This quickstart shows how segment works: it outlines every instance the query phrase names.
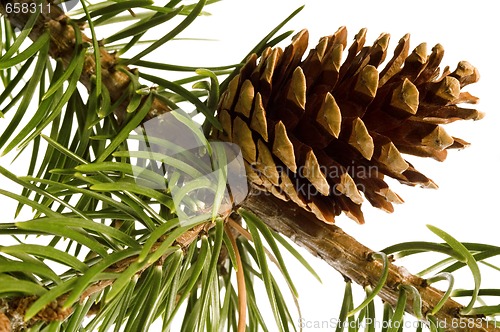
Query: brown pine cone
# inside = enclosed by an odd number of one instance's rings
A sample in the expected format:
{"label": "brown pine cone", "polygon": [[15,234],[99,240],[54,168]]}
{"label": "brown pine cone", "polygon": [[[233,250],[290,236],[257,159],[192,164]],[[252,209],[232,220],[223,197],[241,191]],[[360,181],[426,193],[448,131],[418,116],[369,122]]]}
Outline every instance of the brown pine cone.
{"label": "brown pine cone", "polygon": [[362,29],[356,36],[343,61],[347,40],[346,28],[342,27],[333,35],[321,38],[317,46],[302,60],[308,44],[308,32],[304,30],[298,33],[284,51],[279,48],[265,50],[260,58],[252,54],[221,98],[218,110],[218,118],[224,130],[213,134],[218,139],[236,143],[241,147],[250,184],[285,200],[291,200],[329,224],[343,211],[359,223],[364,223],[361,204],[365,197],[373,206],[389,212],[393,211],[392,203],[403,203],[402,199],[390,189],[384,180],[384,176],[389,176],[405,184],[436,188],[435,183],[413,167],[402,154],[433,158],[442,162],[446,157],[448,148],[465,148],[469,143],[448,135],[441,125],[462,119],[480,119],[483,115],[475,109],[458,107],[462,103],[476,103],[478,99],[460,89],[480,78],[477,69],[463,60],[452,73],[447,66],[441,74],[439,67],[444,52],[442,46],[437,44],[428,56],[426,44],[420,44],[409,56],[409,35],[405,35],[399,42],[392,57],[382,69],[377,69],[386,58],[389,34],[382,34],[372,46],[364,46],[366,30]]}

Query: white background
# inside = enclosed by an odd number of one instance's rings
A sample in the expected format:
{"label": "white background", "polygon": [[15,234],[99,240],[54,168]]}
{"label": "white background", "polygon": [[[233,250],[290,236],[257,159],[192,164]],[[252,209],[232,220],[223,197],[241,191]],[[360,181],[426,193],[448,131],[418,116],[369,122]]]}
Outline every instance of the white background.
{"label": "white background", "polygon": [[[391,182],[392,187],[405,201],[404,205],[396,206],[394,214],[387,214],[364,204],[366,224],[359,226],[344,216],[337,217],[337,224],[364,244],[375,250],[400,242],[417,240],[440,241],[424,225],[432,224],[446,230],[461,241],[498,244],[499,219],[497,213],[498,195],[497,190],[500,186],[498,167],[500,160],[497,134],[499,129],[498,92],[498,16],[493,2],[439,1],[402,2],[398,1],[329,1],[325,0],[281,1],[256,0],[252,1],[227,0],[206,7],[212,16],[202,17],[184,32],[181,36],[214,39],[210,41],[174,41],[162,50],[161,57],[150,60],[160,60],[168,63],[201,66],[223,65],[240,61],[259,40],[301,4],[306,4],[305,9],[284,28],[297,31],[306,27],[310,33],[310,46],[314,47],[320,37],[334,33],[339,26],[347,26],[350,41],[360,28],[368,27],[367,44],[371,44],[383,31],[392,34],[390,55],[400,37],[411,32],[411,50],[424,40],[430,48],[439,41],[445,48],[444,64],[454,69],[458,61],[467,60],[479,69],[481,80],[465,89],[481,98],[478,108],[487,114],[483,120],[476,122],[464,122],[446,126],[448,133],[471,142],[471,147],[462,151],[451,151],[446,162],[408,158],[416,168],[432,179],[441,187],[437,190],[413,188]],[[323,281],[321,285],[290,260],[290,269],[298,287],[303,318],[309,322],[330,320],[338,315],[343,285],[341,276],[326,264],[304,252],[307,259],[317,270]],[[7,198],[0,198],[1,213],[0,222],[11,222],[16,203]],[[23,159],[14,166],[9,165],[9,156],[0,158],[0,164],[23,176],[28,159]],[[484,270],[484,286],[495,286],[496,271]],[[472,288],[472,281],[468,272],[464,271],[456,287]],[[411,272],[417,272],[428,263],[411,261],[407,266]],[[0,121],[0,131],[4,128],[10,115]],[[303,331],[328,331],[333,329],[307,328]],[[0,177],[0,187],[4,189],[9,184]],[[266,308],[266,295],[262,293],[262,308]],[[272,327],[272,314],[268,311],[268,319]]]}
{"label": "white background", "polygon": [[[441,187],[437,190],[408,187],[391,181],[392,188],[406,201],[403,205],[395,206],[395,212],[389,215],[364,203],[365,225],[358,225],[343,215],[337,218],[337,224],[362,243],[375,250],[403,241],[441,241],[424,226],[432,224],[448,232],[463,242],[475,242],[498,244],[499,219],[496,208],[500,202],[497,190],[500,184],[498,173],[500,154],[496,137],[499,130],[498,89],[499,68],[497,61],[499,21],[491,1],[422,1],[418,2],[386,1],[330,1],[326,0],[294,1],[244,1],[222,1],[207,8],[214,16],[200,19],[185,35],[215,38],[216,42],[204,42],[191,50],[180,41],[172,56],[183,50],[177,62],[191,65],[205,57],[200,65],[220,65],[238,61],[266,34],[299,6],[306,4],[304,10],[288,23],[283,31],[292,29],[296,31],[307,28],[310,34],[310,47],[315,46],[320,37],[334,33],[341,26],[347,26],[350,41],[361,28],[368,28],[366,45],[370,45],[383,31],[392,35],[388,58],[400,38],[406,33],[411,33],[411,50],[422,42],[427,42],[429,52],[436,43],[443,44],[445,51],[442,68],[447,65],[454,69],[458,61],[466,60],[478,68],[481,76],[480,81],[464,89],[480,97],[480,104],[472,106],[486,113],[485,119],[476,122],[466,121],[445,126],[448,133],[472,143],[470,147],[461,151],[451,150],[445,162],[408,157],[409,161],[419,170],[435,181]],[[293,275],[299,288],[301,309],[304,320],[310,325],[337,317],[344,285],[339,274],[322,261],[303,252],[321,275],[323,283],[319,284],[301,268],[293,269]],[[483,273],[483,287],[498,286],[498,272],[486,268]],[[464,269],[456,279],[456,288],[472,288],[473,284],[469,272]],[[432,263],[428,260],[410,260],[406,266],[414,274]],[[332,331],[325,328],[305,328],[304,331]]]}

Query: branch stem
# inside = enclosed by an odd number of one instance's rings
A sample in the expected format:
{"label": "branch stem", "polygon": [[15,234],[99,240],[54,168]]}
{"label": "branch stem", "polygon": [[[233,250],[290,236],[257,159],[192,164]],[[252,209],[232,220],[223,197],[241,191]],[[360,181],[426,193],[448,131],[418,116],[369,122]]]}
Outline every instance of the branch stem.
{"label": "branch stem", "polygon": [[[271,228],[287,237],[316,256],[322,259],[343,275],[363,287],[370,286],[374,287],[378,282],[384,270],[382,261],[371,259],[371,255],[374,251],[360,243],[337,226],[327,224],[319,220],[311,213],[290,202],[286,202],[252,187],[250,195],[243,203],[243,207],[251,211],[258,216]],[[416,287],[422,299],[422,312],[424,317],[440,302],[444,295],[442,291],[427,285],[425,280],[410,273],[403,267],[390,263],[386,284],[378,294],[381,299],[393,306],[397,303],[400,287],[406,285]],[[487,322],[482,316],[464,316],[459,313],[464,306],[449,298],[435,315],[441,325],[447,331],[472,332],[500,331],[492,322]],[[405,311],[415,316],[413,301],[409,299]]]}

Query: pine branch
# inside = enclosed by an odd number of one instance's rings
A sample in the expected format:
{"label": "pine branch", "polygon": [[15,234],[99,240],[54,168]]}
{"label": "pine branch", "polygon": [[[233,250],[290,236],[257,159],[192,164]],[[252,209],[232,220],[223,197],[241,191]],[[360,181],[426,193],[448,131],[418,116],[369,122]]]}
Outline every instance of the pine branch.
{"label": "pine branch", "polygon": [[[36,296],[29,296],[19,297],[8,300],[0,299],[0,332],[9,331],[21,331],[41,321],[49,323],[53,321],[60,321],[64,320],[73,313],[72,307],[65,309],[65,303],[69,294],[65,294],[59,297],[29,320],[24,320],[26,310],[39,298]],[[215,224],[211,222],[207,222],[194,227],[177,238],[173,246],[177,246],[181,250],[186,251],[190,244],[199,239],[201,234],[206,234]],[[90,286],[84,291],[80,297],[80,302],[84,302],[88,298],[94,294],[101,292],[107,287],[112,286],[116,279],[100,280]],[[137,262],[138,256],[132,256],[116,263],[105,271],[108,273],[121,273],[134,263]],[[166,257],[162,256],[157,261],[146,264],[135,273],[139,277],[146,269],[155,264],[162,265]],[[162,238],[152,246],[150,253],[154,253],[162,244]],[[92,310],[86,315],[92,315],[97,313],[100,309]],[[98,302],[95,306],[100,306]]]}
{"label": "pine branch", "polygon": [[[376,285],[382,271],[382,263],[369,259],[374,251],[366,247],[344,232],[339,227],[321,222],[312,214],[300,208],[292,202],[288,203],[254,189],[243,205],[263,219],[270,228],[282,233],[327,262],[342,274],[363,286]],[[35,42],[47,30],[50,35],[50,55],[55,59],[60,59],[66,67],[75,54],[75,32],[70,20],[59,7],[51,4],[50,7],[42,6],[43,10],[30,34],[30,38]],[[100,47],[100,63],[96,64],[94,56],[90,53],[85,56],[85,64],[80,80],[90,91],[92,87],[92,81],[97,65],[101,65],[102,81],[108,90],[112,101],[116,101],[128,87],[130,80],[128,76],[117,68],[117,57]],[[393,305],[397,302],[400,285],[412,285],[418,289],[422,298],[424,314],[431,310],[443,296],[443,292],[426,285],[425,280],[411,274],[403,268],[391,264],[387,283],[379,294],[382,299]],[[478,316],[463,316],[459,313],[463,306],[449,298],[436,317],[442,322],[447,322],[446,331],[500,331],[500,329],[487,325],[485,320]],[[156,99],[145,120],[168,111],[169,107],[161,100]],[[22,30],[29,17],[26,13],[7,16],[13,26]],[[114,113],[120,121],[123,117],[124,106]],[[4,6],[7,1],[1,0],[0,5],[0,13],[5,14]],[[92,44],[90,38],[82,34],[82,42]],[[410,300],[406,308],[407,312],[414,314]],[[0,312],[0,324],[4,324],[5,315]],[[187,244],[198,236],[187,237]],[[99,291],[109,284],[97,285]],[[128,99],[122,105],[127,105]],[[27,2],[19,0],[13,2]],[[459,328],[465,324],[466,328]],[[128,67],[124,69],[131,71]]]}
{"label": "pine branch", "polygon": [[[266,194],[260,190],[254,188],[241,206],[250,210],[258,216],[271,228],[281,233],[316,256],[322,259],[346,277],[362,286],[374,286],[378,282],[383,270],[383,265],[380,261],[369,259],[374,251],[360,243],[337,226],[327,224],[319,220],[311,213],[290,202],[286,202],[270,194]],[[378,295],[389,304],[395,306],[398,300],[400,286],[407,285],[414,286],[420,293],[422,300],[422,312],[425,316],[440,301],[444,294],[443,292],[426,284],[426,280],[411,274],[403,267],[391,264],[386,284]],[[445,331],[475,332],[500,331],[492,323],[488,324],[484,318],[479,315],[464,316],[459,313],[464,306],[449,298],[435,317],[446,326]],[[410,299],[406,306],[406,312],[415,315]]]}

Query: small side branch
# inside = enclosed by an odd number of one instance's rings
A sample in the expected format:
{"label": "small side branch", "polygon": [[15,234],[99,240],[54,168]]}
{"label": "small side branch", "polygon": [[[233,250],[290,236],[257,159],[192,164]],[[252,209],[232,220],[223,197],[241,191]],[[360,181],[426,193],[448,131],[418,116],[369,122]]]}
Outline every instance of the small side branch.
{"label": "small side branch", "polygon": [[[68,294],[64,294],[51,303],[35,315],[32,319],[25,321],[24,318],[26,311],[38,298],[37,296],[27,296],[8,299],[0,299],[0,332],[22,331],[40,321],[48,322],[65,320],[73,312],[72,308],[63,309]],[[178,237],[173,246],[177,245],[180,249],[185,250],[195,241],[197,241],[201,234],[205,234],[216,224],[209,222],[194,227],[179,237]],[[108,286],[112,286],[115,280],[102,280],[91,285],[84,291],[80,297],[80,301],[83,301],[92,295],[101,292]],[[120,261],[106,270],[106,272],[115,273],[120,273],[137,261],[137,255]],[[149,267],[154,264],[162,263],[166,257],[161,257],[158,261],[147,264],[135,274],[140,275]],[[157,251],[161,244],[161,240],[152,247],[151,252]],[[93,309],[89,314],[95,314],[99,310],[98,305]]]}
{"label": "small side branch", "polygon": [[[50,43],[49,54],[54,59],[59,59],[66,69],[75,55],[75,50],[82,45],[75,45],[76,41],[74,28],[75,24],[71,24],[71,20],[64,12],[61,8],[51,2],[44,0],[41,12],[36,22],[29,35],[31,40],[36,41],[44,33],[48,31],[50,35]],[[90,91],[92,88],[92,82],[96,72],[96,66],[101,66],[101,77],[102,81],[109,93],[112,102],[117,101],[129,88],[131,81],[128,75],[123,71],[118,69],[118,57],[113,53],[108,52],[104,47],[100,47],[99,54],[100,60],[97,65],[93,52],[88,52],[85,56],[83,70],[79,81]],[[7,1],[0,1],[0,14],[5,15],[13,26],[18,29],[22,30],[30,18],[30,13],[25,13],[7,14],[4,7]],[[143,121],[145,121],[169,111],[169,107],[155,97],[151,110]],[[124,118],[126,110],[126,106],[130,100],[124,100],[121,106],[114,112],[119,122]],[[92,45],[92,39],[81,32],[82,44]],[[10,2],[17,3],[34,3],[37,1],[31,0],[11,0]],[[133,71],[127,67],[123,67],[122,70]]]}

